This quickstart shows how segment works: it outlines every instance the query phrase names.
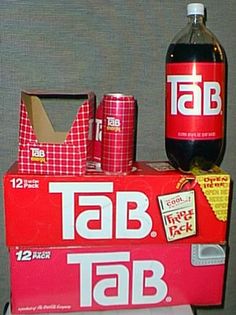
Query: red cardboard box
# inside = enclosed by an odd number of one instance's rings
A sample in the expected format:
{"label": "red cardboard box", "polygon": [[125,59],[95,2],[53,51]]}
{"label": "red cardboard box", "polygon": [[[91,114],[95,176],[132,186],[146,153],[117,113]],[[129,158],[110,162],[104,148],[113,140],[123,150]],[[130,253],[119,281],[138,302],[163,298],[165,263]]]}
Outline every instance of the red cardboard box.
{"label": "red cardboard box", "polygon": [[126,176],[108,176],[100,172],[92,171],[83,176],[53,176],[20,174],[16,164],[4,175],[4,191],[7,246],[84,246],[129,244],[192,243],[224,243],[226,239],[228,206],[230,185],[230,175],[216,167],[208,172],[195,170],[196,175],[190,174],[185,174],[171,168],[167,162],[140,162],[135,164],[133,172]]}
{"label": "red cardboard box", "polygon": [[[92,150],[94,114],[95,108],[95,95],[91,92],[87,94],[77,94],[55,93],[39,91],[30,91],[21,93],[20,123],[19,128],[19,172],[27,174],[72,175],[81,175],[85,173],[87,160],[91,160],[93,154]],[[45,99],[56,99],[56,101],[63,100],[64,104],[63,108],[65,112],[71,110],[68,104],[72,100],[78,101],[78,110],[70,129],[65,131],[61,131],[55,130],[45,109],[44,103]],[[82,106],[79,105],[82,99]]]}
{"label": "red cardboard box", "polygon": [[225,265],[225,248],[219,245],[189,244],[170,244],[166,245],[126,245],[107,247],[100,246],[92,247],[35,248],[10,248],[11,290],[11,308],[13,314],[90,311],[98,310],[142,308],[188,304],[199,306],[206,305],[218,305],[222,303]]}

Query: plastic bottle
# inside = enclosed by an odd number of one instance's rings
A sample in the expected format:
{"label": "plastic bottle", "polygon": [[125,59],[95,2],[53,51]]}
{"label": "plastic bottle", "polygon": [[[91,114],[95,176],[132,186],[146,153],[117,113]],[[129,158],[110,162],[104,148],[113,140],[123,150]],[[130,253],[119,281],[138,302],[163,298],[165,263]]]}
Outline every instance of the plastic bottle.
{"label": "plastic bottle", "polygon": [[173,166],[184,171],[190,171],[192,167],[197,166],[203,169],[209,169],[214,164],[220,164],[223,158],[225,142],[225,120],[226,66],[226,56],[224,50],[215,36],[206,28],[204,14],[204,6],[200,3],[192,3],[187,6],[188,23],[185,28],[177,34],[169,46],[166,57],[166,117],[165,144],[167,156]]}

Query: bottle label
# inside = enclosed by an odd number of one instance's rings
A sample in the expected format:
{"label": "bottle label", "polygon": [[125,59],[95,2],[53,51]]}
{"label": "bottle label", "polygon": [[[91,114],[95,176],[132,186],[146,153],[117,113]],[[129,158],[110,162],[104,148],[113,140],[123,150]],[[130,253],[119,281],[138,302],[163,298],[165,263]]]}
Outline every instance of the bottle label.
{"label": "bottle label", "polygon": [[196,62],[198,63],[172,63],[166,65],[166,137],[181,140],[211,140],[223,138],[224,132],[224,115],[225,75],[225,63]]}

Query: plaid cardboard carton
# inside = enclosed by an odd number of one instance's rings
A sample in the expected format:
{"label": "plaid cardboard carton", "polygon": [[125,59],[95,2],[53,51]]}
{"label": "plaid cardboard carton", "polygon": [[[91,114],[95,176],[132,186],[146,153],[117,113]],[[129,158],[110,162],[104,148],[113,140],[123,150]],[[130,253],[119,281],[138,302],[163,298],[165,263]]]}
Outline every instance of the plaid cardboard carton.
{"label": "plaid cardboard carton", "polygon": [[[84,94],[55,93],[40,91],[23,91],[21,95],[20,120],[19,133],[19,172],[25,174],[64,175],[80,175],[85,173],[87,160],[92,159],[92,149],[93,125],[95,106],[95,95],[91,92]],[[78,101],[78,106],[78,110],[71,127],[68,131],[56,131],[53,126],[45,109],[43,102],[47,98],[62,99],[66,102],[63,107],[63,111],[68,111],[70,107],[66,106],[69,100],[73,99]],[[84,101],[80,107],[79,100]]]}

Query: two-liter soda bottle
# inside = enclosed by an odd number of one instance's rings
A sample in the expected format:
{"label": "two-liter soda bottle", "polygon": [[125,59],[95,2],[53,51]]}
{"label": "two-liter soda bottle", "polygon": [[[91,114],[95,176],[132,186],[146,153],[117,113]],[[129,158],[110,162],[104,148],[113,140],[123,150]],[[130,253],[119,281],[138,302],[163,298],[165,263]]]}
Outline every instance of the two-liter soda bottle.
{"label": "two-liter soda bottle", "polygon": [[187,6],[188,23],[185,28],[178,33],[169,46],[166,57],[166,107],[165,144],[167,156],[173,166],[184,171],[189,171],[192,167],[197,166],[204,169],[208,169],[214,164],[220,164],[224,153],[225,125],[225,105],[226,83],[226,56],[223,48],[215,36],[207,28],[205,24],[205,9],[203,4],[199,3],[192,3]]}

